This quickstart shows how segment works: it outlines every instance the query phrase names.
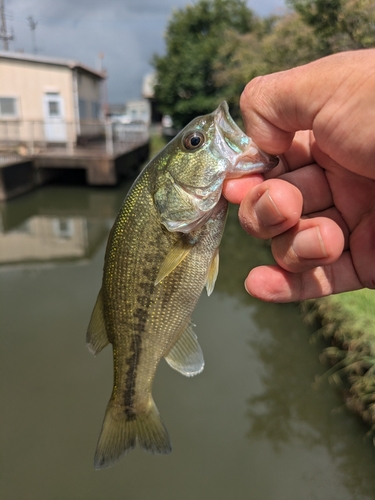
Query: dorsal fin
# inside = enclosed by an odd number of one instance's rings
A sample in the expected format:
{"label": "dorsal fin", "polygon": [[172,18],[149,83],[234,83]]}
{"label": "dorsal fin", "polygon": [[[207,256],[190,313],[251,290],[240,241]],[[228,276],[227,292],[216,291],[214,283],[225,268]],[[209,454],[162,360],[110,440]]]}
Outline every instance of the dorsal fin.
{"label": "dorsal fin", "polygon": [[212,258],[208,272],[206,284],[207,295],[210,296],[214,289],[214,288],[218,274],[219,268],[219,249],[217,248]]}
{"label": "dorsal fin", "polygon": [[103,309],[103,305],[102,290],[100,290],[98,295],[97,300],[92,313],[87,332],[86,338],[87,346],[90,352],[94,355],[98,354],[109,342],[105,326]]}
{"label": "dorsal fin", "polygon": [[182,238],[177,240],[170,250],[162,263],[155,281],[155,285],[156,285],[172,272],[187,256],[190,252],[194,246],[194,245]]}
{"label": "dorsal fin", "polygon": [[170,366],[185,376],[190,377],[201,373],[204,367],[204,359],[202,350],[198,342],[197,337],[192,328],[193,325],[190,321],[187,327],[186,327],[181,336],[165,357],[165,359]]}

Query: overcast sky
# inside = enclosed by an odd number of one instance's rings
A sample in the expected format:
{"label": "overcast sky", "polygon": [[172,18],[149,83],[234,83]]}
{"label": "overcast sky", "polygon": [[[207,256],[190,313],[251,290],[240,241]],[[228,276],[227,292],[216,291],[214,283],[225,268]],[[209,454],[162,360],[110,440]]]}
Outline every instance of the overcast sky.
{"label": "overcast sky", "polygon": [[[10,44],[10,50],[32,53],[33,49],[31,32],[27,19],[30,15],[38,23],[35,31],[37,48],[39,54],[77,60],[93,68],[98,69],[98,55],[101,51],[104,55],[103,65],[108,71],[108,102],[113,103],[120,103],[140,97],[143,76],[152,71],[150,61],[154,53],[164,54],[164,33],[173,8],[180,8],[195,1],[183,0],[4,0],[8,31],[13,30],[15,38]],[[284,4],[283,0],[247,0],[248,5],[261,17],[281,10]]]}

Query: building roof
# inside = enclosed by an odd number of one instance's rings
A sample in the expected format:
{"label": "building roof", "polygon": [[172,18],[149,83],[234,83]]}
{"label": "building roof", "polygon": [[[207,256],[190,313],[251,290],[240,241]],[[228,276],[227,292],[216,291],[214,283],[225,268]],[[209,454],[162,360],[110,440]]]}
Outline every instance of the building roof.
{"label": "building roof", "polygon": [[93,69],[77,61],[71,60],[61,59],[53,57],[39,55],[29,54],[18,52],[0,51],[0,59],[7,59],[23,61],[42,64],[46,64],[58,66],[63,66],[67,67],[71,69],[80,69],[102,79],[106,77],[105,72],[101,72]]}

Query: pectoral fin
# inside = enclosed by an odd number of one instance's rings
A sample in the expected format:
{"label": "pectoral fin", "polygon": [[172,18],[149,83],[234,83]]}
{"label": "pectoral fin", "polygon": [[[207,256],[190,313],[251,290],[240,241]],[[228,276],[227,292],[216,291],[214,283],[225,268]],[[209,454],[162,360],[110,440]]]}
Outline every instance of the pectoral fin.
{"label": "pectoral fin", "polygon": [[218,275],[219,265],[219,249],[216,249],[216,250],[211,261],[208,273],[206,284],[207,295],[210,296],[214,288],[216,280]]}
{"label": "pectoral fin", "polygon": [[185,376],[190,377],[201,373],[204,367],[204,362],[203,353],[196,336],[192,328],[192,323],[189,322],[188,326],[184,331],[179,339],[174,345],[165,357],[165,359],[170,366]]}
{"label": "pectoral fin", "polygon": [[169,252],[162,263],[155,281],[155,285],[156,285],[167,276],[185,259],[192,249],[194,245],[180,238],[174,245]]}
{"label": "pectoral fin", "polygon": [[102,290],[100,290],[97,299],[96,303],[93,310],[88,328],[86,338],[87,346],[90,352],[94,355],[98,354],[109,342],[106,331],[104,319],[103,306]]}

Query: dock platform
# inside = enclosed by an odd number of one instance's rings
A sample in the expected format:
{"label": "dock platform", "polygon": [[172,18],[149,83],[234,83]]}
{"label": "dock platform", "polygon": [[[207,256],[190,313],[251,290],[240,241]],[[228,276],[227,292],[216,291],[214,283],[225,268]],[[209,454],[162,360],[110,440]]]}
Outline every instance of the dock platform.
{"label": "dock platform", "polygon": [[121,177],[134,177],[137,173],[141,164],[147,160],[149,152],[149,139],[145,142],[139,143],[133,142],[116,147],[116,143],[108,153],[108,145],[102,144],[92,144],[85,146],[78,146],[70,149],[58,147],[46,149],[42,151],[36,151],[31,155],[18,156],[13,154],[0,156],[0,202],[27,192],[56,178],[73,169],[83,171],[87,185],[116,185]]}

